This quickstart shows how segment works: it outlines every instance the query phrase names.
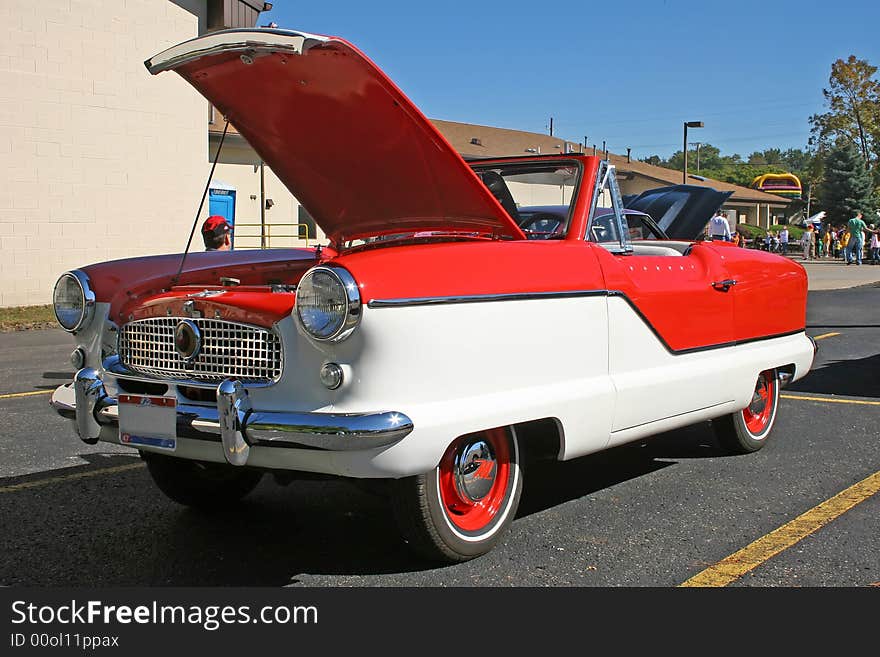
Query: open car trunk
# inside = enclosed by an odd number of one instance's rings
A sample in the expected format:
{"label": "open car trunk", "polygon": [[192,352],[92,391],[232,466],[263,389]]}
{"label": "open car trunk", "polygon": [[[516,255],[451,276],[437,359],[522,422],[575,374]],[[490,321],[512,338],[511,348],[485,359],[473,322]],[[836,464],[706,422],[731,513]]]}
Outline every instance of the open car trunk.
{"label": "open car trunk", "polygon": [[638,195],[629,195],[623,198],[624,208],[648,213],[657,225],[673,240],[695,240],[705,228],[712,216],[732,194],[732,192],[720,192],[711,188],[692,185],[676,185],[648,190]]}

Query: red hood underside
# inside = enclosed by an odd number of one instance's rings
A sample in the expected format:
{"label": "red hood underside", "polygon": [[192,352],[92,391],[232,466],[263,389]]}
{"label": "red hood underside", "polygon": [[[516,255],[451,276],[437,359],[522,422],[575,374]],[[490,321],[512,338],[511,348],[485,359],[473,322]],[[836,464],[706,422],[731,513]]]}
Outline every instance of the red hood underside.
{"label": "red hood underside", "polygon": [[278,30],[231,30],[210,34],[169,49],[145,63],[152,73],[174,69],[224,114],[334,241],[398,232],[422,230],[453,230],[484,233],[524,239],[522,232],[455,150],[400,90],[370,60],[343,39]]}

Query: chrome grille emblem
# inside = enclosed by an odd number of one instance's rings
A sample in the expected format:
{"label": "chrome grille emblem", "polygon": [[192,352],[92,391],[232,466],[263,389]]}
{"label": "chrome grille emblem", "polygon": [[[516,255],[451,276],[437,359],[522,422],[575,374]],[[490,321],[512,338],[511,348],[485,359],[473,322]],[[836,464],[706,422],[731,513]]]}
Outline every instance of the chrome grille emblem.
{"label": "chrome grille emblem", "polygon": [[190,320],[182,320],[176,326],[174,332],[174,345],[177,352],[185,361],[190,362],[198,356],[202,346],[202,338],[201,333],[197,325]]}

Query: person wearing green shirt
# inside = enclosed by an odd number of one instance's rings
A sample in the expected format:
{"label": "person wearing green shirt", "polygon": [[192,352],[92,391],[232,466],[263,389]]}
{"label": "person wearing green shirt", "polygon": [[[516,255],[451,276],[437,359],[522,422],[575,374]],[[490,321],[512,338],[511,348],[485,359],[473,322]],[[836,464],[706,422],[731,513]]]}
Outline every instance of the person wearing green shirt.
{"label": "person wearing green shirt", "polygon": [[852,264],[855,259],[857,265],[862,265],[863,243],[864,232],[868,232],[868,228],[862,218],[862,213],[858,212],[855,216],[848,221],[847,226],[850,236],[847,248],[847,265]]}

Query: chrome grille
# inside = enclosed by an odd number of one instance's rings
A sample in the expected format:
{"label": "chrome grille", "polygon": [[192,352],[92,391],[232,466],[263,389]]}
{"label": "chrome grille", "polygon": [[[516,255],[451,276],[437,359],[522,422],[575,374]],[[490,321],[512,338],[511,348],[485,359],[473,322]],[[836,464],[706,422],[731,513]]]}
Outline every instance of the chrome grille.
{"label": "chrome grille", "polygon": [[174,334],[177,324],[185,318],[162,317],[133,321],[120,328],[118,353],[123,364],[132,371],[160,379],[188,379],[215,383],[226,378],[235,378],[247,383],[268,383],[279,379],[282,369],[282,351],[280,337],[270,330],[255,326],[215,319],[197,318],[189,320],[197,325],[202,336],[202,346],[194,360],[186,362],[175,349]]}

